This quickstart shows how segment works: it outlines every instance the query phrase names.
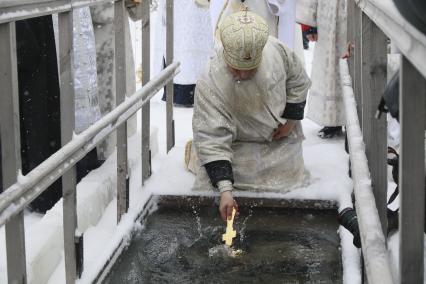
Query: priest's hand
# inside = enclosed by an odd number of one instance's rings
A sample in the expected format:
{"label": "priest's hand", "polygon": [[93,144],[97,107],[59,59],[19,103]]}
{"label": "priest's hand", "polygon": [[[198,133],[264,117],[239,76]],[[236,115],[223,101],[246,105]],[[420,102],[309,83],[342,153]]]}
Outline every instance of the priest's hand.
{"label": "priest's hand", "polygon": [[309,34],[306,36],[309,41],[314,42],[318,41],[318,34],[314,33],[310,34]]}
{"label": "priest's hand", "polygon": [[232,213],[234,206],[237,211],[238,211],[238,206],[232,195],[232,191],[225,191],[220,193],[220,201],[219,210],[223,221],[226,222],[227,219],[231,219],[232,217]]}
{"label": "priest's hand", "polygon": [[274,140],[278,140],[284,137],[288,137],[291,132],[296,124],[296,121],[294,120],[289,120],[284,124],[280,124],[277,129],[273,132],[273,138]]}

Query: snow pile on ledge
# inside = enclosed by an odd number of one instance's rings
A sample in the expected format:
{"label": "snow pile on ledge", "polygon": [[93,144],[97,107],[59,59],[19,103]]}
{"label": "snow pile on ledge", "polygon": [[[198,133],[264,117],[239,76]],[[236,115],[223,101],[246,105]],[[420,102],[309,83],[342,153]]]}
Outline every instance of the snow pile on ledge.
{"label": "snow pile on ledge", "polygon": [[[25,228],[26,248],[28,283],[47,283],[49,279],[63,258],[63,215],[62,198],[56,205],[37,221],[32,224],[28,224],[27,219]],[[84,233],[93,226],[97,225],[116,194],[116,153],[114,152],[101,167],[88,174],[77,186],[77,208],[78,230]],[[129,152],[129,176],[134,179],[140,178],[140,174],[134,169],[140,162],[140,149],[140,133],[129,138],[129,149],[134,150]],[[4,228],[0,228],[0,283],[5,283],[7,282]],[[157,128],[152,128],[151,135],[152,155],[155,156],[158,152],[158,132]],[[135,173],[135,178],[133,178],[133,173]]]}

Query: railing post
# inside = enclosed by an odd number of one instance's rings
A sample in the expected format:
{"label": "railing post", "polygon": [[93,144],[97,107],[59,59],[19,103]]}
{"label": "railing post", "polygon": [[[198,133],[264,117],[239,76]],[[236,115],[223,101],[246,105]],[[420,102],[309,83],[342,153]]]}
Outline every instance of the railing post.
{"label": "railing post", "polygon": [[[362,64],[361,49],[361,37],[362,27],[361,23],[362,11],[357,5],[354,10],[354,15],[353,13],[354,21],[354,53],[353,58],[354,56],[354,63],[353,61],[354,67],[353,82],[355,99],[357,104],[357,112],[360,122],[361,130],[363,126],[362,123],[362,106],[363,104],[361,92],[361,68]],[[354,3],[354,0],[349,1]]]}
{"label": "railing post", "polygon": [[[150,79],[150,1],[142,1],[140,9],[142,9],[142,85],[144,86]],[[142,145],[141,155],[142,167],[142,185],[145,181],[151,174],[151,166],[150,143],[150,102],[148,101],[142,108],[142,131]]]}
{"label": "railing post", "polygon": [[[115,65],[116,99],[117,105],[118,105],[125,101],[126,95],[126,74],[127,70],[126,65],[126,52],[125,43],[126,39],[125,34],[125,20],[128,20],[125,16],[125,0],[121,0],[114,3],[114,18],[115,40]],[[128,211],[129,198],[128,193],[128,172],[127,149],[127,121],[117,129],[117,224],[121,219],[122,215]]]}
{"label": "railing post", "polygon": [[[348,2],[347,0],[347,42],[352,45],[355,41],[356,30],[355,29],[355,9],[357,9],[357,7],[354,1],[349,0]],[[350,50],[352,54],[350,55],[348,59],[349,71],[351,78],[354,78],[354,58],[352,50]],[[352,46],[348,48],[352,49]]]}
{"label": "railing post", "polygon": [[[0,103],[0,134],[2,146],[2,174],[3,182],[2,187],[6,189],[17,181],[17,171],[21,168],[20,147],[20,129],[19,102],[17,68],[15,22],[0,24],[0,55],[2,59],[2,64],[0,64],[0,84],[1,88]],[[27,283],[26,268],[24,222],[23,211],[19,213],[5,224],[6,241],[7,263],[8,279],[9,283]]]}
{"label": "railing post", "polygon": [[387,37],[367,15],[362,14],[362,38],[361,43],[362,65],[362,97],[363,105],[362,120],[364,141],[366,145],[366,153],[371,174],[372,183],[376,204],[385,237],[387,230],[387,159],[387,125],[386,116],[383,116],[379,119],[375,119],[375,114],[381,98],[386,87],[387,78],[386,74],[387,70]]}
{"label": "railing post", "polygon": [[[73,73],[73,20],[72,11],[63,12],[58,14],[59,42],[59,64],[60,86],[60,103],[61,125],[61,143],[63,147],[65,145],[72,140],[75,127],[75,115]],[[63,223],[64,245],[65,274],[66,278],[66,283],[74,283],[77,277],[75,242],[75,237],[77,224],[76,203],[76,168],[74,166],[62,176],[63,208]]]}
{"label": "railing post", "polygon": [[[167,138],[167,152],[173,148],[175,144],[175,133],[173,115],[173,100],[174,96],[173,87],[173,80],[166,85],[166,91],[167,95],[166,100],[166,116]],[[174,39],[173,30],[173,12],[174,0],[166,0],[166,66],[169,66],[173,61],[173,43]]]}
{"label": "railing post", "polygon": [[425,185],[425,166],[424,161],[425,153],[424,149],[425,127],[425,112],[426,80],[410,62],[403,55],[400,71],[400,114],[401,132],[401,148],[399,168],[399,189],[401,193],[400,208],[400,266],[400,283],[423,283],[424,271],[424,239]]}

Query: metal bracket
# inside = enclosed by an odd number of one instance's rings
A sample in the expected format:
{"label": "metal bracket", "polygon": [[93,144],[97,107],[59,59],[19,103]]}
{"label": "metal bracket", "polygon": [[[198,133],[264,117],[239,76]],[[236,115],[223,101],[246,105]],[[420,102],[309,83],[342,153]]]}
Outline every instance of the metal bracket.
{"label": "metal bracket", "polygon": [[148,164],[149,162],[148,176],[151,176],[152,174],[152,159],[151,161],[152,155],[151,150],[149,150],[148,153]]}
{"label": "metal bracket", "polygon": [[76,263],[76,274],[78,278],[81,278],[82,273],[84,269],[84,247],[83,243],[84,241],[83,234],[79,232],[76,232],[75,239],[75,243]]}
{"label": "metal bracket", "polygon": [[3,172],[2,165],[2,152],[1,137],[0,138],[0,193],[4,192],[3,191],[3,175],[2,170]]}
{"label": "metal bracket", "polygon": [[126,205],[125,212],[128,212],[129,206],[129,200],[130,198],[129,193],[130,183],[130,179],[128,175],[126,177]]}
{"label": "metal bracket", "polygon": [[176,121],[172,120],[172,147],[176,146],[175,145],[175,122]]}

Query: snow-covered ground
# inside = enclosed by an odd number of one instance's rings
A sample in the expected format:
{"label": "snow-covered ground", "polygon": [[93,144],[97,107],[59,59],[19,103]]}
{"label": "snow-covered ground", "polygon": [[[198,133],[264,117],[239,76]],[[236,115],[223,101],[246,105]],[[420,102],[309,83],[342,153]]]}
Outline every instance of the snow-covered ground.
{"label": "snow-covered ground", "polygon": [[[152,99],[151,108],[153,167],[153,176],[141,188],[140,143],[140,132],[129,139],[130,183],[130,209],[117,227],[116,220],[116,207],[115,188],[116,184],[115,153],[110,157],[102,167],[92,172],[77,187],[79,231],[84,232],[84,270],[82,278],[78,283],[90,283],[123,238],[128,242],[132,231],[144,228],[133,222],[151,194],[189,194],[195,177],[184,168],[184,148],[186,143],[192,136],[191,122],[192,108],[174,108],[174,114],[176,134],[176,146],[166,154],[165,105],[161,100],[161,92]],[[236,193],[237,196],[246,195],[250,196],[313,199],[336,200],[342,208],[351,205],[352,182],[348,175],[348,155],[344,152],[343,138],[323,140],[316,136],[320,126],[305,118],[303,125],[306,138],[303,144],[305,165],[311,174],[311,182],[308,186],[286,194],[271,193],[267,194],[251,194],[242,192]],[[64,283],[64,272],[62,226],[62,200],[44,215],[25,213],[26,234],[27,266],[29,283]],[[348,231],[340,227],[339,231],[342,242],[342,258],[344,266],[344,283],[360,283],[359,252],[352,246],[352,237]],[[7,283],[5,239],[4,227],[0,227],[0,283]],[[312,47],[306,54],[306,65],[309,73],[312,60]],[[135,50],[140,50],[140,40],[136,37],[134,42]],[[135,26],[132,34],[140,34],[140,27]],[[136,67],[140,62],[140,57],[136,52]],[[151,23],[155,23],[155,14]]]}

